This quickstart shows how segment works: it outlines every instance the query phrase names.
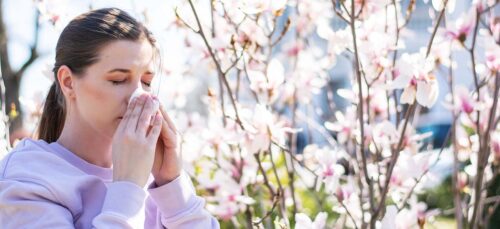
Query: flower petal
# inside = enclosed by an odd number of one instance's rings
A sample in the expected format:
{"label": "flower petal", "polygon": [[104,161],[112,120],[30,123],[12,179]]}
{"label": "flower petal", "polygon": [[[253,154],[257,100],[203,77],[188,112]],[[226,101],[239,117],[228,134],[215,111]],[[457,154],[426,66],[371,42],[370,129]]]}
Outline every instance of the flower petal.
{"label": "flower petal", "polygon": [[437,100],[438,94],[438,87],[436,82],[434,81],[428,83],[423,81],[419,81],[417,84],[417,92],[416,96],[417,102],[423,106],[428,107],[428,108],[434,105]]}
{"label": "flower petal", "polygon": [[400,99],[402,104],[413,104],[415,100],[415,87],[411,86],[406,88],[405,89],[402,94]]}

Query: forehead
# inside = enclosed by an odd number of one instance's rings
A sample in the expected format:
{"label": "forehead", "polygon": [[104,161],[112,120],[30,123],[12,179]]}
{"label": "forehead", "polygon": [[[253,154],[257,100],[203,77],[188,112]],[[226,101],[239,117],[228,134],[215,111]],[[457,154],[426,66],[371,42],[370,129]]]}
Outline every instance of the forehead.
{"label": "forehead", "polygon": [[130,69],[139,68],[148,68],[153,65],[154,55],[154,51],[152,46],[147,40],[137,41],[120,40],[118,41],[114,41],[104,46],[100,51],[98,55],[99,60],[97,64],[109,68],[115,68],[117,67]]}

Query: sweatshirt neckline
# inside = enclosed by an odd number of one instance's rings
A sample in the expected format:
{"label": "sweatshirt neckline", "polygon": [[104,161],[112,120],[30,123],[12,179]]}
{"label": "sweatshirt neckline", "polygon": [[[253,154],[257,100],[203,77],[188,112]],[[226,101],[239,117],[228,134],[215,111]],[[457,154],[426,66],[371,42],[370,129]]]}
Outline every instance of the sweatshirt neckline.
{"label": "sweatshirt neckline", "polygon": [[79,157],[57,142],[53,142],[48,145],[54,150],[54,152],[58,155],[76,167],[88,174],[97,176],[105,180],[112,180],[113,170],[112,168],[107,168],[95,165],[86,161]]}

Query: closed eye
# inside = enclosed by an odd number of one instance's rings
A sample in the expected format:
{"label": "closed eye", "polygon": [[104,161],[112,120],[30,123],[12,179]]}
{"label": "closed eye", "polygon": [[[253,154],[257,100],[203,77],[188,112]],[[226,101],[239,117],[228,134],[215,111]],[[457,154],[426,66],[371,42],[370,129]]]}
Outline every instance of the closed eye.
{"label": "closed eye", "polygon": [[[110,80],[110,82],[114,85],[118,85],[123,83],[127,80]],[[150,83],[142,81],[142,83],[148,87],[151,87],[151,83],[149,82]]]}
{"label": "closed eye", "polygon": [[125,80],[119,80],[121,81],[114,80],[110,80],[110,82],[114,85],[118,85],[125,82]]}

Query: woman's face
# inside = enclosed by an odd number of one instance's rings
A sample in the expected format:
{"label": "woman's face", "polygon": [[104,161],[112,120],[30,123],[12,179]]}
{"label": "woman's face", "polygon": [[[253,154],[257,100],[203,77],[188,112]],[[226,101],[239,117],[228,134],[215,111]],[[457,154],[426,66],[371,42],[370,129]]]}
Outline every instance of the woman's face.
{"label": "woman's face", "polygon": [[98,61],[86,69],[82,76],[74,80],[74,88],[75,94],[73,107],[78,118],[76,120],[84,122],[99,133],[109,137],[112,137],[127,108],[128,102],[130,97],[135,90],[140,87],[145,91],[151,91],[150,84],[154,77],[153,66],[153,49],[151,44],[147,40],[141,41],[130,41],[123,40],[119,41],[115,41],[102,48],[98,56]]}

